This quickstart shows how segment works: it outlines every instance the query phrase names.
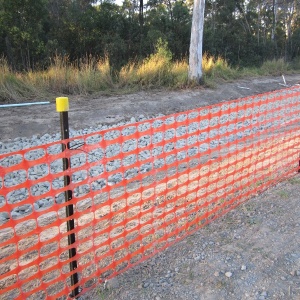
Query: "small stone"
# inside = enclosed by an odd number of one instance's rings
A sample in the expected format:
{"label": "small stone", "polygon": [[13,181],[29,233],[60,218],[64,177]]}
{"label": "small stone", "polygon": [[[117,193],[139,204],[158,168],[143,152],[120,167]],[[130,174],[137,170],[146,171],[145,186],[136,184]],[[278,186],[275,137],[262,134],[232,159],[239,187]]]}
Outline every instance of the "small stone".
{"label": "small stone", "polygon": [[242,271],[244,271],[248,268],[244,265],[242,265],[241,268]]}
{"label": "small stone", "polygon": [[296,270],[298,271],[295,271],[295,275],[298,276],[300,276],[300,270]]}
{"label": "small stone", "polygon": [[214,271],[214,276],[217,277],[221,274],[220,273],[216,271],[215,273]]}
{"label": "small stone", "polygon": [[263,296],[259,296],[259,298],[257,299],[261,300],[265,300],[265,297]]}
{"label": "small stone", "polygon": [[226,271],[225,276],[229,278],[232,277],[233,273],[232,275],[232,272],[227,272]]}
{"label": "small stone", "polygon": [[20,213],[16,211],[12,211],[11,214],[12,219],[17,219],[21,217],[23,215],[21,214]]}
{"label": "small stone", "polygon": [[1,212],[0,215],[0,223],[6,222],[9,218],[9,216],[7,212]]}
{"label": "small stone", "polygon": [[265,291],[264,290],[261,294],[261,296],[266,297],[267,296],[267,292]]}
{"label": "small stone", "polygon": [[117,289],[120,285],[120,284],[119,280],[115,277],[116,278],[109,279],[107,282],[107,289]]}
{"label": "small stone", "polygon": [[144,282],[143,287],[143,288],[147,288],[150,284],[149,282]]}

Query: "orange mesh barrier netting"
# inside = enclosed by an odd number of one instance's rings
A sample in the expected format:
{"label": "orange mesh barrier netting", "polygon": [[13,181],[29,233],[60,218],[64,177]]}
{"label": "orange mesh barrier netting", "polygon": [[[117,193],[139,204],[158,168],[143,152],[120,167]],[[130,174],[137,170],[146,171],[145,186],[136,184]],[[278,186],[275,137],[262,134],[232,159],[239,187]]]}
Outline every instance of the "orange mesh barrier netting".
{"label": "orange mesh barrier netting", "polygon": [[[64,141],[70,148],[62,152],[62,142],[57,142],[0,156],[0,279],[1,299],[39,299],[54,298],[67,299],[76,286],[83,293],[89,288],[150,257],[256,194],[279,180],[297,174],[299,166],[300,132],[299,127],[300,105],[300,87],[287,89],[237,100],[110,129]],[[71,167],[63,172],[62,158],[70,158]],[[66,207],[71,203],[74,208],[74,215],[66,218]],[[72,200],[66,204],[64,198],[66,189],[72,191]],[[70,275],[77,273],[79,281],[75,286],[71,286]],[[68,232],[66,222],[73,219],[76,228]],[[76,242],[68,246],[68,236],[71,232],[75,234]],[[70,271],[69,263],[77,260],[77,270]],[[69,248],[76,248],[76,255],[69,259]],[[64,187],[64,176],[70,176],[70,185]]]}

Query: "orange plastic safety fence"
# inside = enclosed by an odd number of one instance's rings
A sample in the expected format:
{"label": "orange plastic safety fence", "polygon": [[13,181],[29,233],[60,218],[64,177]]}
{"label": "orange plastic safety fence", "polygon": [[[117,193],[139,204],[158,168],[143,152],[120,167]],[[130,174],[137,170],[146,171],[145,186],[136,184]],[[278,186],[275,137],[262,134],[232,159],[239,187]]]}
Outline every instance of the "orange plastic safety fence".
{"label": "orange plastic safety fence", "polygon": [[[110,129],[64,141],[71,148],[62,152],[61,141],[0,156],[0,299],[67,299],[73,289],[70,282],[70,275],[77,271],[81,293],[141,261],[148,258],[201,227],[272,184],[297,172],[299,168],[299,153],[300,87],[278,91],[237,100]],[[76,242],[69,247],[66,221],[74,218]],[[66,204],[63,195],[66,190],[72,190],[73,199]],[[71,167],[63,172],[62,158],[70,158]],[[74,215],[67,218],[65,208],[71,203],[74,207]],[[76,259],[78,268],[70,272],[69,262]],[[68,250],[76,247],[76,256],[70,260]],[[64,187],[64,176],[70,176],[70,185]]]}

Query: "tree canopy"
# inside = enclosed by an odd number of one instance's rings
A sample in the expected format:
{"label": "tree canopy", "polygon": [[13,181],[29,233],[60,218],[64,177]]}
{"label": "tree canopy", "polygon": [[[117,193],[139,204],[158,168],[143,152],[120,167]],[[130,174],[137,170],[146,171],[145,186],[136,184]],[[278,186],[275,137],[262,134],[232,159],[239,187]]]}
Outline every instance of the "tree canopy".
{"label": "tree canopy", "polygon": [[[0,0],[0,55],[7,59],[12,69],[20,71],[47,68],[51,59],[56,55],[66,56],[72,61],[83,59],[93,56],[99,57],[108,56],[113,67],[118,69],[129,61],[147,57],[152,53],[159,38],[167,42],[174,59],[186,58],[189,52],[193,5],[193,0],[180,1],[176,0],[124,0],[120,6],[111,0]],[[237,66],[257,66],[266,60],[284,57],[287,61],[300,57],[300,2],[296,0],[206,0],[205,11],[204,36],[203,51],[215,56],[222,56],[231,64]]]}

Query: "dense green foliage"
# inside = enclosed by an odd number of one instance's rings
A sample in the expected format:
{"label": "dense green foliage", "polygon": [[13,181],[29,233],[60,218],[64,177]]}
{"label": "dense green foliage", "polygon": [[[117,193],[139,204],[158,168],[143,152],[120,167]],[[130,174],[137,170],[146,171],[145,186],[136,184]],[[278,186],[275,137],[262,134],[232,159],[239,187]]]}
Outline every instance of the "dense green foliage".
{"label": "dense green foliage", "polygon": [[[21,71],[42,70],[48,67],[55,56],[67,56],[69,60],[80,65],[80,61],[87,60],[91,57],[108,57],[113,68],[119,70],[129,62],[136,61],[147,57],[154,52],[156,43],[160,39],[167,42],[173,58],[179,60],[188,56],[192,10],[192,1],[166,0],[150,0],[146,1],[126,0],[120,5],[108,0],[0,0],[0,55],[6,58],[11,69]],[[239,66],[247,66],[260,65],[266,60],[283,58],[290,61],[300,56],[300,2],[295,0],[206,0],[204,43],[204,51],[210,55],[224,57],[230,65]]]}

